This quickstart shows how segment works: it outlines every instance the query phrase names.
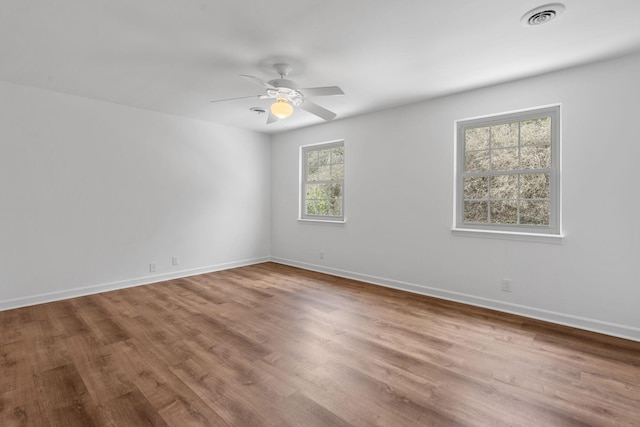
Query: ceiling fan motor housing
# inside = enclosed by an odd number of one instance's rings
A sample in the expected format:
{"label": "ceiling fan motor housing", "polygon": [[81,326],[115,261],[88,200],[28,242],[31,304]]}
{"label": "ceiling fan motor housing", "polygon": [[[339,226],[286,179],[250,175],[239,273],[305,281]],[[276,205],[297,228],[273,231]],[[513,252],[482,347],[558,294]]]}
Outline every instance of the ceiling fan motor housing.
{"label": "ceiling fan motor housing", "polygon": [[267,82],[271,85],[277,88],[286,88],[290,89],[297,90],[298,88],[296,83],[290,80],[286,79],[274,79]]}
{"label": "ceiling fan motor housing", "polygon": [[295,106],[299,106],[303,100],[303,94],[297,90],[297,85],[293,81],[284,79],[275,79],[268,82],[275,89],[267,89],[267,95],[272,98],[280,99],[284,99],[286,100]]}

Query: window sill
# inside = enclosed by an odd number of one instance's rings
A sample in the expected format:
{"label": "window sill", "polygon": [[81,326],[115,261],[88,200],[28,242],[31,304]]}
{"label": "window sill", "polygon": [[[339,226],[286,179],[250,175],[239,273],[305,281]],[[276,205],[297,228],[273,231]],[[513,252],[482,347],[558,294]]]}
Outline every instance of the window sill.
{"label": "window sill", "polygon": [[334,224],[341,225],[346,223],[346,220],[339,220],[319,219],[306,219],[300,218],[299,217],[298,222],[305,223],[321,223]]}
{"label": "window sill", "polygon": [[541,243],[545,243],[561,245],[563,244],[564,235],[516,232],[466,229],[454,228],[451,231],[454,236],[484,238],[532,242]]}

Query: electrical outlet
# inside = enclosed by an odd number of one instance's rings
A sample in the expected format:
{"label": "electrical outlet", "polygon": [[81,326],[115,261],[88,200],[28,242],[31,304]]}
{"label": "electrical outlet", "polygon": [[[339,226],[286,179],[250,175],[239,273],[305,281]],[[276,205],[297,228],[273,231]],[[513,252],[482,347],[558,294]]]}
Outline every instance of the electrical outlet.
{"label": "electrical outlet", "polygon": [[155,263],[150,263],[149,266],[149,270],[152,274],[153,273],[157,271],[157,264]]}
{"label": "electrical outlet", "polygon": [[174,265],[174,266],[179,264],[179,260],[177,256],[173,256],[172,259],[172,265]]}
{"label": "electrical outlet", "polygon": [[501,288],[502,286],[502,291],[507,292],[512,292],[511,281],[510,279],[502,279],[502,283]]}
{"label": "electrical outlet", "polygon": [[320,259],[324,259],[324,251],[320,251],[319,255]]}

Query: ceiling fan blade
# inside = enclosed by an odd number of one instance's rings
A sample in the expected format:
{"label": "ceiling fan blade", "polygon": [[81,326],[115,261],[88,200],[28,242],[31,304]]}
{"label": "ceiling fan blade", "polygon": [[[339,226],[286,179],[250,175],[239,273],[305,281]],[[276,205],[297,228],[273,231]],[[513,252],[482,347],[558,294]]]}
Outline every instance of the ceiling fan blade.
{"label": "ceiling fan blade", "polygon": [[267,120],[267,124],[270,124],[278,121],[279,119],[269,111],[269,114]]}
{"label": "ceiling fan blade", "polygon": [[336,86],[331,86],[329,87],[325,87],[305,88],[299,90],[306,96],[325,96],[344,95],[342,89]]}
{"label": "ceiling fan blade", "polygon": [[251,95],[253,96],[248,96],[232,98],[223,99],[215,100],[210,101],[210,103],[214,103],[221,102],[237,100],[253,98],[262,99],[264,98],[261,98],[265,95]]}
{"label": "ceiling fan blade", "polygon": [[266,82],[254,76],[247,75],[243,75],[241,74],[240,76],[245,78],[265,88],[271,89],[275,88],[273,86]]}
{"label": "ceiling fan blade", "polygon": [[327,121],[329,121],[335,118],[337,114],[308,100],[306,98],[300,106],[303,109]]}

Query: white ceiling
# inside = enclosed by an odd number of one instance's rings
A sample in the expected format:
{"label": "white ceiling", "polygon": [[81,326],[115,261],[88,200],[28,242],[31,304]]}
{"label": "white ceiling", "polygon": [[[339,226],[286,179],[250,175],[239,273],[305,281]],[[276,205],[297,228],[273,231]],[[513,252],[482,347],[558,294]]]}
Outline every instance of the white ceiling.
{"label": "white ceiling", "polygon": [[209,100],[262,94],[262,88],[237,75],[246,73],[267,80],[277,77],[271,66],[274,62],[289,62],[294,68],[289,77],[303,87],[340,85],[347,96],[313,98],[314,102],[337,112],[340,118],[551,71],[640,50],[640,0],[564,0],[565,12],[550,23],[539,27],[527,27],[519,21],[524,12],[548,2],[542,0],[189,0],[0,0],[0,80],[270,133],[323,122],[305,111],[297,110],[292,117],[267,126],[265,116],[248,111],[253,106],[269,107],[270,100],[247,99],[213,104]]}

